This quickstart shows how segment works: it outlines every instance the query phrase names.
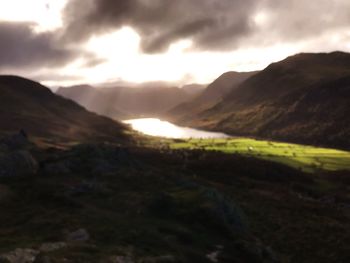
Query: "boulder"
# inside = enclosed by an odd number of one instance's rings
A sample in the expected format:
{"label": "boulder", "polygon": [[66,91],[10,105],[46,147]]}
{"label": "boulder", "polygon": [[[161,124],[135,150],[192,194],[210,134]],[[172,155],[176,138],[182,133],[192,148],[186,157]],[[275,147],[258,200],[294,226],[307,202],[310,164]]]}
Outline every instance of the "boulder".
{"label": "boulder", "polygon": [[21,151],[16,151],[8,154],[4,154],[0,155],[0,177],[14,177],[18,176],[31,175],[35,174],[38,170],[39,166],[37,162],[31,154],[30,152],[23,150],[19,150]]}

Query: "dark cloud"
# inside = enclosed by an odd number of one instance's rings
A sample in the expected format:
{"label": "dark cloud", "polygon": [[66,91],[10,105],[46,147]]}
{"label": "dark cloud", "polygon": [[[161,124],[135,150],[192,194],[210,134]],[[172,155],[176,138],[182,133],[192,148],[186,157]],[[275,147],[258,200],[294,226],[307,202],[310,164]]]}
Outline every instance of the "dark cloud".
{"label": "dark cloud", "polygon": [[[180,39],[189,38],[193,40],[195,49],[206,50],[232,50],[239,46],[256,46],[280,42],[293,42],[310,38],[314,38],[322,34],[341,28],[349,28],[350,20],[350,0],[312,0],[308,1],[292,0],[159,0],[70,0],[64,12],[65,27],[64,34],[65,41],[82,41],[87,39],[91,36],[115,30],[127,25],[132,27],[141,35],[141,48],[148,53],[161,52],[166,50],[170,44]],[[263,26],[255,23],[254,16],[260,12],[265,14],[267,18],[266,22]]]}
{"label": "dark cloud", "polygon": [[0,69],[27,68],[54,67],[59,67],[64,65],[81,56],[88,62],[94,61],[96,65],[97,61],[94,55],[80,50],[65,47],[59,44],[56,37],[56,32],[51,32],[37,33],[33,31],[34,24],[29,23],[7,22],[0,22]]}
{"label": "dark cloud", "polygon": [[294,41],[311,39],[330,32],[349,29],[350,23],[350,1],[346,0],[311,0],[307,1],[293,0],[284,1],[270,0],[261,0],[258,9],[261,12],[265,13],[267,20],[262,32],[256,27],[255,34],[262,37],[268,37],[273,41]]}
{"label": "dark cloud", "polygon": [[[277,43],[293,43],[310,39],[320,39],[316,44],[320,47],[332,46],[329,40],[333,32],[344,32],[336,41],[349,41],[345,32],[349,31],[350,19],[350,0],[311,0],[307,1],[293,0],[122,0],[70,0],[63,13],[63,28],[50,32],[37,33],[33,31],[35,24],[28,23],[0,22],[0,69],[27,68],[39,68],[43,67],[58,68],[71,62],[77,58],[82,59],[82,67],[93,67],[105,61],[79,47],[92,36],[115,31],[124,26],[131,26],[141,35],[141,49],[147,53],[153,53],[166,51],[170,44],[182,39],[192,39],[194,44],[193,49],[208,51],[218,51],[233,50],[237,48],[260,47]],[[255,20],[256,14],[263,14],[265,20],[261,25]]]}
{"label": "dark cloud", "polygon": [[92,35],[106,32],[114,30],[126,25],[133,27],[141,36],[141,46],[144,51],[150,53],[163,51],[167,49],[170,44],[177,40],[187,38],[191,38],[194,42],[196,48],[205,50],[218,49],[220,50],[232,47],[240,38],[250,33],[252,29],[250,15],[254,10],[258,1],[256,0],[222,0],[218,1],[208,0],[131,0],[124,1],[106,0],[95,1],[90,0],[71,0],[64,11],[65,29],[64,39],[73,41],[85,40]]}
{"label": "dark cloud", "polygon": [[19,67],[42,66],[61,66],[74,57],[74,52],[66,49],[56,47],[54,44],[54,37],[53,33],[34,33],[32,29],[34,25],[29,23],[0,22],[0,67]]}

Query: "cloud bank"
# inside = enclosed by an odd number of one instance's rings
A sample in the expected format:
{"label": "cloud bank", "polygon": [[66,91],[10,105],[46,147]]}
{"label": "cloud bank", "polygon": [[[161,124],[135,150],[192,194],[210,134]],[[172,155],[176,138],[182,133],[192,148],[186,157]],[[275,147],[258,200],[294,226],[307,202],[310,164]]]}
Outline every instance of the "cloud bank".
{"label": "cloud bank", "polygon": [[142,51],[146,53],[157,53],[166,51],[170,44],[182,39],[191,39],[194,44],[194,49],[206,51],[221,51],[230,50],[247,45],[269,44],[280,41],[298,41],[316,37],[320,34],[334,30],[349,29],[350,23],[350,2],[346,0],[312,0],[308,1],[292,0],[178,0],[130,0],[126,1],[104,0],[71,0],[66,7],[64,13],[64,39],[72,41],[79,41],[86,40],[91,36],[115,30],[124,26],[131,26],[140,34]]}
{"label": "cloud bank", "polygon": [[[59,70],[79,60],[74,72],[74,66],[65,69],[64,73],[74,75],[79,71],[82,78],[84,74],[94,75],[92,71],[84,72],[80,68],[94,69],[104,63],[113,62],[110,71],[129,65],[131,71],[134,67],[127,61],[119,61],[115,56],[123,51],[108,49],[105,53],[111,52],[113,56],[99,57],[100,51],[87,49],[90,38],[116,32],[124,27],[130,27],[139,34],[140,51],[135,51],[133,64],[142,65],[155,65],[154,72],[161,68],[158,64],[163,62],[158,55],[166,55],[171,45],[181,40],[189,40],[192,44],[182,55],[181,62],[188,64],[194,58],[204,61],[200,63],[202,69],[201,74],[207,74],[215,62],[219,69],[236,70],[225,60],[218,66],[219,56],[230,56],[234,53],[246,55],[248,50],[255,50],[245,62],[263,66],[261,55],[253,57],[255,51],[275,50],[278,56],[274,56],[271,52],[264,54],[266,62],[272,62],[275,57],[281,58],[294,52],[306,51],[310,52],[331,51],[338,49],[350,52],[350,1],[346,0],[212,0],[68,0],[62,12],[62,26],[51,31],[36,31],[34,22],[19,22],[0,20],[0,71],[7,73],[12,70],[18,72],[34,71],[44,69],[49,70],[35,73],[44,76],[52,76],[54,70]],[[199,74],[197,70],[191,70],[186,74]],[[57,75],[59,79],[64,77],[62,71]],[[116,77],[124,77],[115,72]],[[236,66],[240,62],[232,61]],[[133,72],[127,76],[138,74]],[[214,54],[218,59],[213,60]],[[140,68],[139,72],[146,71]]]}
{"label": "cloud bank", "polygon": [[188,38],[192,39],[195,44],[196,48],[206,50],[231,49],[240,38],[250,33],[253,29],[251,21],[250,14],[254,12],[258,2],[257,0],[221,0],[217,1],[209,0],[132,0],[124,1],[102,0],[98,1],[88,0],[71,0],[68,4],[64,13],[65,29],[65,38],[72,41],[79,41],[87,39],[92,35],[112,31],[123,26],[130,26],[136,30],[141,36],[141,46],[143,51],[147,53],[154,53],[166,51],[170,44],[176,41]]}

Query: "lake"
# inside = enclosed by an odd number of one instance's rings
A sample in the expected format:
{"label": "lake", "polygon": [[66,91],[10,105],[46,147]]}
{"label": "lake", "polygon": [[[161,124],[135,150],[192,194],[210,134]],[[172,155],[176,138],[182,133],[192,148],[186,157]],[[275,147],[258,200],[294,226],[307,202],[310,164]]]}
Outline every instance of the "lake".
{"label": "lake", "polygon": [[193,138],[226,138],[231,137],[226,134],[217,132],[210,132],[191,128],[178,126],[167,121],[165,121],[155,118],[144,118],[140,119],[134,119],[122,121],[125,123],[130,125],[133,129],[146,135],[180,139]]}

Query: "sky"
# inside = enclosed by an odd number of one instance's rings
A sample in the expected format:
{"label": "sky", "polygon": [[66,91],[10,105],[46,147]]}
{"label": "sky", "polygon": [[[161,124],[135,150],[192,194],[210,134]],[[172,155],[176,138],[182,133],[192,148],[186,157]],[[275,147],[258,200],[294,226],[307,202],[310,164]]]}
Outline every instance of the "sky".
{"label": "sky", "polygon": [[350,0],[197,0],[0,0],[0,74],[19,75],[37,80],[49,86],[62,86],[83,83],[94,83],[121,81],[139,83],[153,81],[166,81],[183,84],[194,83],[209,83],[223,73],[229,71],[249,71],[260,70],[272,63],[299,52],[313,52],[350,51]]}

